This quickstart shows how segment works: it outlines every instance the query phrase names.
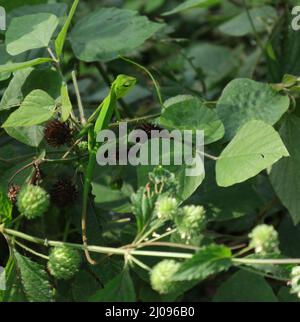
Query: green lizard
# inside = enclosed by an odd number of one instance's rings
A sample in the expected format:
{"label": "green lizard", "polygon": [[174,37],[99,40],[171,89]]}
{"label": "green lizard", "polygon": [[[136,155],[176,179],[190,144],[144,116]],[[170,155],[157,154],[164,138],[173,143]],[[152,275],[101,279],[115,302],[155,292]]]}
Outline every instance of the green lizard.
{"label": "green lizard", "polygon": [[89,263],[95,265],[96,263],[90,256],[88,249],[87,230],[87,217],[88,197],[96,163],[96,157],[100,144],[96,142],[97,134],[102,130],[107,128],[112,118],[114,113],[118,113],[117,108],[117,100],[125,96],[136,84],[136,78],[125,75],[119,75],[112,84],[109,94],[91,116],[79,136],[82,136],[88,132],[89,154],[89,159],[84,181],[82,212],[82,238],[86,257]]}

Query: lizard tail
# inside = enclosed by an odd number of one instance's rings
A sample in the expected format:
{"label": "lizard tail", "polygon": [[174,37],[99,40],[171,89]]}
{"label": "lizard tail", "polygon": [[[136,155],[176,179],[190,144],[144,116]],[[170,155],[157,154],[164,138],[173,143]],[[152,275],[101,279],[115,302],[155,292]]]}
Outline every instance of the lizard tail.
{"label": "lizard tail", "polygon": [[92,265],[96,265],[97,263],[91,256],[88,249],[87,229],[87,225],[86,224],[87,220],[86,220],[87,215],[85,210],[82,215],[82,238],[84,249],[85,255],[88,262]]}

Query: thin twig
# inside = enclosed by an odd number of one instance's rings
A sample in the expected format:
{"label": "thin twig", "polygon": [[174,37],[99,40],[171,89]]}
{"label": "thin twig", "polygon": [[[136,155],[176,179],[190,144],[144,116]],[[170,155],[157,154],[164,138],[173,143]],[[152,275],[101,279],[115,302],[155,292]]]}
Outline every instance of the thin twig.
{"label": "thin twig", "polygon": [[49,257],[34,250],[28,247],[20,242],[16,240],[14,240],[14,244],[15,243],[22,248],[28,252],[36,256],[37,256],[46,260],[49,260]]}
{"label": "thin twig", "polygon": [[163,100],[161,94],[160,87],[158,83],[150,71],[145,67],[140,64],[133,61],[128,58],[121,56],[119,56],[119,58],[127,62],[136,66],[141,69],[149,76],[153,83],[156,90],[156,91],[161,107],[164,107]]}
{"label": "thin twig", "polygon": [[72,75],[72,79],[75,91],[78,104],[78,106],[80,117],[81,124],[84,126],[86,124],[86,120],[84,112],[84,108],[83,106],[81,97],[77,80],[76,76],[76,72],[73,70],[71,74]]}

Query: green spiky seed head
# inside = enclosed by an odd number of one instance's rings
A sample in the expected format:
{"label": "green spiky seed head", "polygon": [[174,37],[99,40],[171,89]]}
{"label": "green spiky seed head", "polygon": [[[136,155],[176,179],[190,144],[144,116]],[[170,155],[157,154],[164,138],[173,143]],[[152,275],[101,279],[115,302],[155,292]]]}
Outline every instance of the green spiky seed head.
{"label": "green spiky seed head", "polygon": [[291,279],[289,283],[289,284],[291,287],[291,293],[294,294],[296,294],[300,299],[300,266],[294,266],[291,273]]}
{"label": "green spiky seed head", "polygon": [[150,279],[152,288],[156,291],[161,294],[166,294],[171,293],[175,291],[177,286],[176,282],[172,281],[172,275],[176,273],[181,265],[179,263],[173,260],[164,260],[160,262],[152,269],[152,270],[150,274]]}
{"label": "green spiky seed head", "polygon": [[180,212],[178,214],[175,221],[178,231],[182,238],[186,238],[189,239],[194,233],[198,233],[204,228],[206,219],[205,213],[206,215],[205,209],[201,206],[189,205],[191,206],[186,206],[182,208]]}
{"label": "green spiky seed head", "polygon": [[45,190],[41,187],[32,185],[24,186],[19,193],[17,202],[18,210],[28,219],[34,219],[40,217],[45,213],[48,208],[50,204],[50,200],[49,196]]}
{"label": "green spiky seed head", "polygon": [[255,248],[256,253],[264,255],[274,253],[279,253],[279,243],[278,234],[274,227],[269,225],[263,224],[258,226],[253,229],[249,236],[251,239],[250,246]]}
{"label": "green spiky seed head", "polygon": [[75,249],[65,246],[60,246],[52,249],[49,259],[48,264],[48,268],[50,272],[54,277],[58,279],[62,279],[66,280],[72,278],[77,272],[79,268],[81,261],[81,256],[79,252]]}
{"label": "green spiky seed head", "polygon": [[167,197],[162,197],[157,201],[156,206],[156,212],[159,219],[165,220],[169,220],[173,219],[176,214],[178,210],[178,203],[176,199],[175,198]]}

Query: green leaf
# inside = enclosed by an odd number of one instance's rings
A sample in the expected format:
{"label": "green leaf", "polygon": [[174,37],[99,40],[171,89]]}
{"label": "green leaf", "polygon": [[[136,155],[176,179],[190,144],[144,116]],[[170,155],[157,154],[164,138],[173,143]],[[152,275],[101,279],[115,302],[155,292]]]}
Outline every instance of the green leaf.
{"label": "green leaf", "polygon": [[52,292],[51,287],[48,280],[48,276],[46,272],[41,265],[40,265],[21,255],[16,251],[14,251],[14,256],[16,260],[16,263],[20,273],[21,277],[22,284],[25,290],[28,300],[32,302],[50,302],[52,299]]}
{"label": "green leaf", "polygon": [[6,122],[1,126],[5,128],[10,127],[24,127],[29,126],[38,125],[47,121],[53,117],[55,110],[55,103],[54,99],[45,92],[41,90],[34,90],[25,98],[19,109],[14,112],[10,115],[6,121]]}
{"label": "green leaf", "polygon": [[[247,12],[243,12],[219,27],[220,31],[227,35],[240,37],[254,32],[253,27],[249,19]],[[261,6],[263,7],[255,8],[248,11],[252,19],[254,25],[257,32],[261,32],[265,31],[272,26],[276,19],[277,15],[276,11],[273,7],[267,6]]]}
{"label": "green leaf", "polygon": [[279,135],[272,126],[260,121],[250,121],[242,127],[234,138],[224,150],[218,159],[216,165],[216,177],[218,185],[222,187],[227,187],[244,181],[260,173],[260,172],[273,164],[283,157],[290,156]]}
{"label": "green leaf", "polygon": [[76,275],[73,280],[71,285],[72,289],[72,293],[75,301],[78,302],[84,302],[89,300],[90,296],[91,296],[100,289],[100,285],[91,273],[81,270]]}
{"label": "green leaf", "polygon": [[214,110],[207,108],[203,102],[196,98],[191,96],[177,96],[167,101],[164,105],[165,107],[159,120],[159,124],[168,129],[175,129],[183,131],[186,130],[190,130],[194,132],[197,130],[204,130],[205,139],[204,143],[207,144],[217,141],[223,137],[224,133],[224,126],[217,116]]}
{"label": "green leaf", "polygon": [[280,290],[277,295],[279,300],[279,302],[298,302],[300,301],[297,295],[295,294],[291,294],[291,290],[290,287],[282,286]]}
{"label": "green leaf", "polygon": [[172,279],[175,281],[187,281],[196,280],[201,281],[205,279],[211,275],[216,274],[229,269],[232,265],[231,258],[232,257],[231,250],[225,246],[219,245],[210,245],[205,247],[200,250],[190,259],[184,262],[179,269],[174,275]]}
{"label": "green leaf", "polygon": [[70,26],[72,20],[76,10],[79,2],[79,0],[74,0],[74,2],[72,6],[67,19],[62,29],[57,37],[55,41],[55,48],[57,56],[60,57],[62,53],[64,45],[67,35],[68,30]]}
{"label": "green leaf", "polygon": [[61,17],[65,17],[67,15],[68,5],[65,3],[44,3],[50,1],[39,1],[37,0],[37,4],[33,6],[32,5],[28,5],[28,0],[22,1],[22,5],[17,7],[11,12],[9,14],[12,18],[14,17],[18,17],[28,15],[43,13],[49,13],[61,18]]}
{"label": "green leaf", "polygon": [[[187,176],[187,171],[196,170],[191,167],[184,163],[184,161],[182,165],[176,165],[174,161],[177,158],[186,156],[184,144],[181,144],[181,142],[176,142],[174,139],[174,142],[170,144],[170,149],[164,149],[164,151],[160,151],[158,158],[158,164],[164,166],[162,167],[174,174],[179,186],[178,193],[178,198],[180,198],[180,201],[184,201],[192,195],[200,185],[205,177],[205,173],[200,171],[195,175],[191,175]],[[138,186],[145,186],[149,181],[149,173],[153,171],[158,165],[151,165],[149,161],[149,165],[139,165],[137,169],[138,181]],[[148,147],[148,159],[152,158],[157,157],[156,151],[152,151],[156,154],[154,155],[151,154],[151,146],[158,144],[162,147],[162,140],[157,138],[149,140],[141,146],[141,155],[146,155],[145,151]],[[168,165],[163,164],[162,160],[166,159],[170,160],[170,164]],[[170,142],[167,140],[163,140],[167,143]]]}
{"label": "green leaf", "polygon": [[57,71],[53,69],[34,69],[30,74],[22,87],[22,92],[24,97],[25,97],[34,90],[38,89],[46,92],[55,99],[58,99],[61,95],[61,86],[62,82],[61,77]]}
{"label": "green leaf", "polygon": [[284,96],[277,92],[269,85],[253,81],[249,79],[235,79],[228,84],[223,91],[222,95],[219,100],[217,106],[217,112],[225,127],[225,139],[230,140],[236,133],[239,128],[247,122],[251,120],[261,120],[268,124],[273,125],[277,122],[288,109],[290,101],[288,97]]}
{"label": "green leaf", "polygon": [[124,270],[123,272],[119,274],[113,279],[108,283],[106,284],[104,288],[95,293],[92,297],[90,297],[89,301],[94,302],[136,302],[136,296],[133,283],[130,276],[128,270]]}
{"label": "green leaf", "polygon": [[6,221],[10,221],[12,217],[12,204],[8,197],[7,198],[7,194],[6,190],[1,187],[0,188],[0,223],[5,223]]}
{"label": "green leaf", "polygon": [[215,5],[219,4],[224,1],[222,0],[187,0],[172,10],[164,13],[163,16],[166,16],[181,12],[186,10],[198,7],[202,8],[206,8]]}
{"label": "green leaf", "polygon": [[283,204],[288,210],[292,217],[294,223],[296,224],[300,222],[300,198],[299,200],[300,192],[300,155],[298,138],[300,134],[300,119],[290,114],[285,120],[280,130],[280,134],[291,156],[290,158],[280,160],[277,164],[273,166],[270,175],[270,180],[277,195]]}
{"label": "green leaf", "polygon": [[[7,52],[4,44],[0,44],[0,66],[3,65],[10,64],[12,61],[12,56],[10,56]],[[9,78],[11,74],[10,72],[3,72],[5,73],[0,73],[0,81],[1,81],[5,80]]]}
{"label": "green leaf", "polygon": [[277,298],[274,294],[272,289],[265,280],[265,279],[255,274],[240,270],[229,278],[226,282],[223,283],[217,292],[214,298],[214,302],[277,302]]}
{"label": "green leaf", "polygon": [[67,121],[72,111],[72,103],[71,103],[68,91],[68,88],[66,83],[63,83],[61,89],[61,99],[62,109],[61,113],[62,113],[61,117],[62,121],[63,122]]}
{"label": "green leaf", "polygon": [[22,88],[27,78],[33,70],[30,68],[27,69],[21,70],[16,72],[2,96],[0,103],[0,111],[7,110],[20,105],[23,99],[23,97]]}
{"label": "green leaf", "polygon": [[40,126],[29,126],[27,127],[9,127],[5,128],[6,133],[13,138],[29,146],[35,147],[39,146],[44,137],[44,127]]}
{"label": "green leaf", "polygon": [[195,81],[199,81],[199,74],[203,76],[207,89],[214,88],[215,84],[229,75],[238,67],[238,60],[235,54],[229,47],[218,45],[211,43],[202,43],[202,42],[193,45],[186,49],[185,55],[192,61],[194,67],[196,67],[197,71],[193,69],[189,61],[185,61],[184,68],[190,73],[194,76]]}
{"label": "green leaf", "polygon": [[265,205],[259,194],[255,190],[253,179],[227,188],[220,187],[216,184],[215,173],[214,169],[215,165],[215,161],[206,161],[205,165],[206,169],[206,176],[204,181],[193,198],[192,202],[201,205],[205,208],[208,220],[223,221],[240,218],[240,217],[251,214],[256,209],[260,209]]}
{"label": "green leaf", "polygon": [[18,70],[23,69],[30,67],[31,67],[45,63],[51,62],[53,60],[50,58],[37,58],[29,61],[17,63],[10,63],[5,65],[1,65],[0,68],[0,74],[3,73],[13,72]]}
{"label": "green leaf", "polygon": [[284,256],[292,258],[299,258],[300,256],[300,249],[298,246],[300,243],[300,224],[295,225],[290,217],[286,216],[281,222],[278,229],[280,245],[280,249],[282,253]]}
{"label": "green leaf", "polygon": [[47,2],[47,0],[22,0],[6,1],[4,0],[3,2],[5,1],[5,7],[7,11],[9,11],[15,8],[17,8],[26,5],[38,5],[38,4]]}
{"label": "green leaf", "polygon": [[26,69],[15,72],[14,76],[10,82],[3,95],[0,104],[0,110],[8,110],[14,107],[20,106],[24,98],[32,91],[36,89],[40,89],[46,91],[51,97],[58,98],[60,95],[61,79],[58,73],[53,70],[49,69],[41,70],[35,70],[31,68]]}
{"label": "green leaf", "polygon": [[131,205],[128,196],[120,189],[113,189],[109,187],[97,182],[98,181],[93,181],[91,185],[92,185],[92,192],[95,197],[94,202],[95,200],[95,206],[101,209],[105,209],[116,212],[122,213],[131,211]]}
{"label": "green leaf", "polygon": [[10,257],[7,264],[5,268],[6,287],[6,291],[0,291],[0,302],[26,302],[28,301],[24,293],[23,288],[21,281],[21,280],[18,276],[19,273],[12,255]]}
{"label": "green leaf", "polygon": [[49,44],[52,36],[58,25],[59,20],[56,16],[51,14],[45,13],[37,13],[39,14],[29,15],[13,18],[10,24],[6,33],[6,44],[8,53],[14,56],[32,49],[43,48],[47,47]]}
{"label": "green leaf", "polygon": [[93,13],[86,16],[79,21],[74,28],[70,36],[71,43],[76,56],[81,60],[88,62],[97,61],[109,61],[127,53],[140,46],[149,38],[155,34],[158,30],[162,28],[163,24],[150,22],[146,17],[137,15],[135,11],[116,9],[118,8],[103,8]]}

